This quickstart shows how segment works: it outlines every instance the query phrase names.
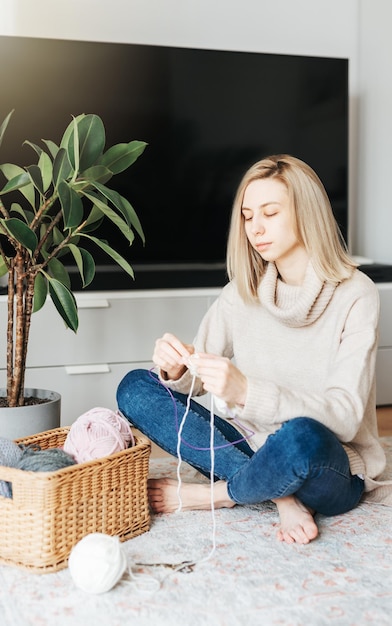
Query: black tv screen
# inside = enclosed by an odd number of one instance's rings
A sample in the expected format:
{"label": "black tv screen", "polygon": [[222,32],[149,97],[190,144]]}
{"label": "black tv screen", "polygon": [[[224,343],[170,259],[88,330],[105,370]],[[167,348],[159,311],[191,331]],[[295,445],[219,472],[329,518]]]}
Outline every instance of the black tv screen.
{"label": "black tv screen", "polygon": [[306,161],[316,170],[327,189],[337,221],[345,239],[348,231],[348,59],[343,59],[128,44],[15,37],[0,37],[1,120],[11,109],[15,110],[0,151],[0,162],[30,163],[34,156],[30,148],[21,145],[26,138],[38,144],[43,139],[59,140],[72,116],[81,113],[98,113],[104,121],[108,144],[139,139],[149,143],[144,153],[125,175],[117,176],[111,183],[132,203],[140,218],[146,237],[145,247],[137,238],[131,248],[116,230],[105,226],[105,235],[135,268],[135,282],[104,256],[100,257],[92,289],[129,289],[219,286],[226,282],[225,263],[227,233],[234,194],[244,172],[254,161],[273,153],[290,153]]}

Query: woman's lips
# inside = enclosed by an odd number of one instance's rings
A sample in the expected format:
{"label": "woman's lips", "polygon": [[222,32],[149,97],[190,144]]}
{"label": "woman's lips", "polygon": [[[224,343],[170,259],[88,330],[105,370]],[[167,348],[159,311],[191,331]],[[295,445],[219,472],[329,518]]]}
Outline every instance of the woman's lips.
{"label": "woman's lips", "polygon": [[258,251],[264,251],[270,247],[272,242],[259,242],[261,243],[256,243],[256,247]]}

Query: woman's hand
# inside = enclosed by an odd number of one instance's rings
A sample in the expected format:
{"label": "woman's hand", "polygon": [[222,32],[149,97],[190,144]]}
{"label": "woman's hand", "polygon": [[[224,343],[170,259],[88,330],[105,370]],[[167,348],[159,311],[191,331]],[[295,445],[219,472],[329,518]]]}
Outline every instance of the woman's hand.
{"label": "woman's hand", "polygon": [[182,343],[177,337],[169,333],[165,333],[162,338],[157,339],[152,359],[155,365],[160,368],[163,378],[167,379],[176,380],[183,375],[187,368],[186,364],[191,356],[194,352],[194,346]]}
{"label": "woman's hand", "polygon": [[217,397],[222,399],[229,405],[233,405],[244,406],[247,392],[247,379],[237,367],[228,358],[204,353],[198,353],[193,355],[190,359],[191,368],[202,381],[204,389]]}

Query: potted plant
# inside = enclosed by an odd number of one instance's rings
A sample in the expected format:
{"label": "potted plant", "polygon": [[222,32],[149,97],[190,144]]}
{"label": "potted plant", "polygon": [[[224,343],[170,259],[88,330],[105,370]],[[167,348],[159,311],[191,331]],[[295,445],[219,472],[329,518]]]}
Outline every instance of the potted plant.
{"label": "potted plant", "polygon": [[[80,275],[82,288],[90,284],[95,274],[94,249],[104,251],[133,278],[132,266],[97,232],[103,220],[110,220],[131,245],[136,232],[144,242],[144,234],[139,220],[130,202],[107,184],[113,176],[128,169],[144,151],[146,143],[139,141],[117,144],[105,149],[106,136],[103,122],[99,116],[92,114],[83,114],[71,119],[58,146],[53,140],[43,140],[43,147],[24,141],[33,150],[34,163],[26,167],[7,163],[0,165],[5,184],[0,191],[0,276],[8,275],[7,353],[6,358],[7,385],[1,400],[6,407],[19,407],[25,405],[25,377],[29,335],[32,313],[42,308],[49,294],[66,326],[76,333],[78,326],[78,314],[77,305],[64,259],[69,264],[71,258]],[[0,145],[13,112],[11,111],[0,126]]]}

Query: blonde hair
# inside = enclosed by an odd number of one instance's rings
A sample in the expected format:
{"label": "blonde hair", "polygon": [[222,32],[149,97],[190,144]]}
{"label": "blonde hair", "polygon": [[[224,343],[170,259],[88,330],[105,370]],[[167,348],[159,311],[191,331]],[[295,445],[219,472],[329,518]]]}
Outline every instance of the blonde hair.
{"label": "blonde hair", "polygon": [[245,232],[242,206],[245,190],[250,182],[261,179],[272,178],[286,185],[294,215],[298,239],[305,248],[311,260],[316,273],[321,280],[338,283],[350,277],[356,265],[348,253],[342,236],[333,214],[330,202],[322,182],[312,168],[302,161],[289,155],[273,155],[254,164],[245,174],[240,183],[234,200],[227,246],[227,271],[230,280],[235,279],[241,296],[246,302],[255,299],[260,281],[265,271],[267,264],[251,246]]}

